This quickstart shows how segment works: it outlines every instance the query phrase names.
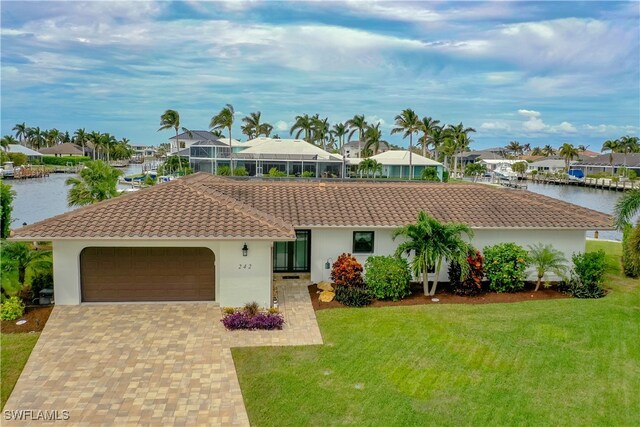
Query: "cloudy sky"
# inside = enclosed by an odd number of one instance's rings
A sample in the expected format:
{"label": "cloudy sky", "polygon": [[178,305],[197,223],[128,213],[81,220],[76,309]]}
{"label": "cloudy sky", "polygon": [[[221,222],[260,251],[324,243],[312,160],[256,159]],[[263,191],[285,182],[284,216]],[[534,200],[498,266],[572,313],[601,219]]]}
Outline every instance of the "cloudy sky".
{"label": "cloudy sky", "polygon": [[381,123],[387,140],[401,142],[397,135],[389,136],[395,114],[410,106],[420,115],[477,128],[472,147],[503,146],[513,139],[534,145],[573,143],[600,149],[603,140],[640,132],[640,2],[294,2],[141,2],[24,2],[1,1],[1,134],[10,134],[15,123],[72,131],[80,127],[130,138],[133,143],[158,144],[171,134],[157,132],[160,114],[168,107],[180,111],[183,125],[191,129],[206,129],[212,115],[231,102],[239,114],[234,132],[239,135],[240,118],[252,111],[262,111],[263,118],[273,124],[281,137],[285,137],[295,116],[303,113],[327,115],[332,123],[360,114]]}

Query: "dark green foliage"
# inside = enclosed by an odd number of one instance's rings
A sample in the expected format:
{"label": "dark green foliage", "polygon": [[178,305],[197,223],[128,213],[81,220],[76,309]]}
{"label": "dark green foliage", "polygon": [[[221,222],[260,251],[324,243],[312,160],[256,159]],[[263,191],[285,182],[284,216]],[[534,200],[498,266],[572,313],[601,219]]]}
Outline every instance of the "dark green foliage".
{"label": "dark green foliage", "polygon": [[229,176],[231,175],[231,171],[230,167],[226,165],[222,165],[217,168],[217,175],[222,176]]}
{"label": "dark green foliage", "polygon": [[13,201],[16,194],[14,190],[12,190],[10,185],[5,184],[0,181],[0,238],[4,239],[8,237],[10,232],[11,220],[11,216],[13,208]]}
{"label": "dark green foliage", "polygon": [[245,167],[238,167],[234,169],[234,176],[248,176],[248,172]]}
{"label": "dark green foliage", "polygon": [[444,170],[443,173],[442,182],[448,182],[449,180],[449,172],[448,170]]}
{"label": "dark green foliage", "polygon": [[270,177],[286,177],[287,175],[285,172],[281,171],[277,168],[276,167],[272,167],[269,171],[267,176]]}
{"label": "dark green foliage", "polygon": [[46,165],[51,165],[66,166],[70,164],[74,166],[92,160],[88,157],[84,156],[42,156],[42,163]]}
{"label": "dark green foliage", "polygon": [[485,264],[486,275],[490,282],[490,289],[497,292],[515,292],[524,289],[524,281],[526,277],[526,271],[528,264],[528,254],[526,250],[520,246],[514,243],[504,243],[484,248]]}
{"label": "dark green foliage", "polygon": [[23,153],[8,153],[8,159],[13,162],[14,166],[20,166],[24,165],[28,163],[28,157]]}
{"label": "dark green foliage", "polygon": [[336,294],[335,299],[339,302],[347,306],[356,307],[362,307],[371,304],[373,297],[370,291],[366,287],[358,286],[338,286],[336,289]]}
{"label": "dark green foliage", "polygon": [[454,261],[450,263],[448,271],[451,291],[457,295],[468,296],[477,295],[482,289],[482,280],[484,276],[484,267],[483,265],[484,259],[479,251],[474,251],[467,258],[467,262],[469,267],[467,274],[462,277],[462,270],[460,264]]}
{"label": "dark green foliage", "polygon": [[624,228],[622,246],[622,265],[625,276],[635,278],[640,276],[640,222],[633,228],[630,224]]}
{"label": "dark green foliage", "polygon": [[606,268],[605,253],[601,249],[600,251],[574,254],[572,258],[574,265],[571,277],[561,287],[564,291],[577,298],[602,298],[606,293],[602,286],[602,282]]}
{"label": "dark green foliage", "polygon": [[31,289],[33,293],[33,298],[38,297],[40,291],[43,289],[53,288],[54,284],[52,271],[50,270],[48,271],[42,271],[35,274],[31,281]]}
{"label": "dark green foliage", "polygon": [[427,167],[422,171],[421,178],[422,180],[431,181],[440,181],[440,180],[437,173],[437,169],[432,167]]}
{"label": "dark green foliage", "polygon": [[308,178],[310,178],[315,177],[315,173],[314,173],[310,171],[304,171],[301,175],[301,177]]}
{"label": "dark green foliage", "polygon": [[370,256],[365,263],[365,282],[373,296],[379,299],[389,299],[396,301],[405,297],[411,294],[410,285],[411,275],[407,261],[403,258],[391,256]]}
{"label": "dark green foliage", "polygon": [[177,156],[169,156],[162,165],[158,167],[158,175],[183,174],[188,174],[192,172],[189,164],[189,160],[185,158]]}
{"label": "dark green foliage", "polygon": [[577,274],[572,276],[559,287],[565,292],[576,298],[600,298],[606,295],[605,291],[599,284],[593,283],[584,283]]}

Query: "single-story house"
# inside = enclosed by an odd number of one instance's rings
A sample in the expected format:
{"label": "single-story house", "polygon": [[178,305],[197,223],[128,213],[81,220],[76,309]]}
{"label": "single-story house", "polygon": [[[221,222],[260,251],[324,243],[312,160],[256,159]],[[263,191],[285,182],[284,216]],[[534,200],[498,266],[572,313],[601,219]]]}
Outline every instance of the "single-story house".
{"label": "single-story house", "polygon": [[29,161],[40,160],[43,155],[36,151],[24,146],[20,144],[9,144],[7,148],[7,153],[20,153],[26,155]]}
{"label": "single-story house", "polygon": [[[392,237],[395,228],[414,222],[422,209],[442,221],[457,221],[468,225],[476,232],[471,242],[479,248],[502,242],[514,242],[523,246],[539,243],[550,244],[570,258],[573,253],[584,251],[586,231],[611,229],[611,216],[526,191],[466,183],[303,181],[252,180],[223,178],[204,173],[196,174],[127,194],[14,230],[11,239],[26,241],[52,241],[56,304],[72,305],[88,302],[201,300],[216,301],[223,306],[239,306],[252,301],[268,307],[273,302],[273,279],[308,277],[312,282],[329,279],[329,266],[341,253],[351,252],[364,264],[368,256],[393,254],[399,242]],[[447,269],[443,268],[441,279],[447,280]]]}
{"label": "single-story house", "polygon": [[39,150],[40,153],[44,155],[63,156],[83,156],[82,147],[72,143],[63,143],[61,144],[57,144],[50,147],[47,147]]}
{"label": "single-story house", "polygon": [[482,159],[477,162],[485,165],[488,171],[493,171],[497,170],[506,169],[510,170],[512,166],[516,163],[522,162],[526,163],[526,160],[498,159]]}
{"label": "single-story house", "polygon": [[[442,180],[444,168],[443,164],[413,152],[411,153],[407,150],[390,150],[367,158],[377,161],[382,167],[382,171],[380,175],[388,178],[409,179],[410,175],[410,164],[413,169],[413,178],[420,178],[424,169],[429,168],[435,168],[439,179]],[[347,158],[346,161],[348,165],[352,166],[354,176],[359,176],[357,166],[365,159],[361,158]]]}
{"label": "single-story house", "polygon": [[608,173],[616,175],[621,175],[624,168],[635,171],[638,176],[640,176],[640,153],[629,153],[625,155],[624,153],[611,153],[609,154],[602,154],[596,157],[590,158],[584,158],[581,163],[578,163],[572,166],[572,168],[582,170],[585,175],[601,173]]}
{"label": "single-story house", "polygon": [[455,156],[458,160],[458,164],[463,167],[469,164],[475,163],[481,160],[496,160],[505,159],[505,148],[500,149],[496,148],[494,149],[468,151],[457,154]]}
{"label": "single-story house", "polygon": [[[563,172],[565,168],[565,159],[558,157],[553,158],[549,157],[528,164],[528,172],[535,171],[533,170],[543,173],[547,173]],[[577,164],[573,160],[570,164],[571,165]]]}

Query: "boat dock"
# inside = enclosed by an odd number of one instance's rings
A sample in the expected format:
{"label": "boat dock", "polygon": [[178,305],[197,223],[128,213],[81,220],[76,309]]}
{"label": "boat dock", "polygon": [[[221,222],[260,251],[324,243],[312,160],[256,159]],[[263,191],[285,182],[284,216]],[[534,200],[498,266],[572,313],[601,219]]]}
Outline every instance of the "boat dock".
{"label": "boat dock", "polygon": [[19,167],[13,169],[13,179],[22,179],[37,178],[48,177],[50,172],[45,166],[36,166],[27,165]]}
{"label": "boat dock", "polygon": [[623,191],[636,189],[640,189],[640,182],[628,180],[624,181],[615,181],[609,178],[592,178],[574,179],[550,177],[537,177],[527,178],[535,183],[558,185],[571,185],[618,191]]}

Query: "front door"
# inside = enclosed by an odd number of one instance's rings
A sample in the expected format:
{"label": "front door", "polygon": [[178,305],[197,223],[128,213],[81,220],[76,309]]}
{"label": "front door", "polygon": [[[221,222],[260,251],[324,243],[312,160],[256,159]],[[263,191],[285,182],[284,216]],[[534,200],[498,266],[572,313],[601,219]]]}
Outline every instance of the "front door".
{"label": "front door", "polygon": [[296,240],[288,242],[274,242],[273,259],[273,268],[274,272],[310,272],[311,236],[311,230],[296,230]]}

